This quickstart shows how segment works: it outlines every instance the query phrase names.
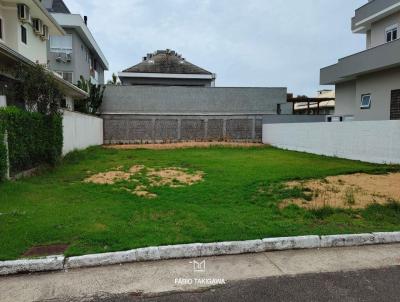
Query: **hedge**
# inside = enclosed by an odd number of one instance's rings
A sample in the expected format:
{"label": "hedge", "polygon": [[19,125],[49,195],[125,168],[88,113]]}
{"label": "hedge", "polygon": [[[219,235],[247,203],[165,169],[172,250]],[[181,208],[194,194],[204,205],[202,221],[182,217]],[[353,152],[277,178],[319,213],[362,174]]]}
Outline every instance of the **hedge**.
{"label": "hedge", "polygon": [[44,115],[39,113],[26,111],[13,107],[8,107],[0,110],[0,120],[3,120],[4,126],[8,133],[8,142],[9,156],[11,175],[37,166],[41,164],[48,164],[53,165],[60,159],[62,152],[63,139],[62,122],[62,115]]}

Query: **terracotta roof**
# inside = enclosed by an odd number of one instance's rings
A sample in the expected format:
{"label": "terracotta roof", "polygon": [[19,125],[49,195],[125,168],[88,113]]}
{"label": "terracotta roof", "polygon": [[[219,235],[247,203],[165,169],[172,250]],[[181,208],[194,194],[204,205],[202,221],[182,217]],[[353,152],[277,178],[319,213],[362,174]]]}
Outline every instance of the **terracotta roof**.
{"label": "terracotta roof", "polygon": [[212,73],[189,62],[183,58],[178,54],[174,51],[166,50],[159,50],[152,54],[149,54],[145,57],[144,57],[142,62],[127,69],[123,70],[123,72],[140,73],[155,73],[178,74],[212,74]]}

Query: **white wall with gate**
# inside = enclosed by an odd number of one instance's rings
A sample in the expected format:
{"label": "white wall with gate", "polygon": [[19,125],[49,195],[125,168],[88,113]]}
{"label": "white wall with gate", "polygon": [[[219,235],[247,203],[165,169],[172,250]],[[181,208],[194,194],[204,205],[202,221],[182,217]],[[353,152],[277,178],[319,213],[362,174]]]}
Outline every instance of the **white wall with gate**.
{"label": "white wall with gate", "polygon": [[375,163],[393,163],[400,164],[400,121],[362,121],[358,122],[328,123],[303,123],[263,124],[263,143],[284,149],[307,152],[321,155],[332,156],[349,159]]}
{"label": "white wall with gate", "polygon": [[72,151],[84,149],[91,146],[99,145],[103,145],[103,119],[94,116],[78,113],[79,112],[63,111],[63,134],[64,138],[63,149],[62,153],[64,155]]}

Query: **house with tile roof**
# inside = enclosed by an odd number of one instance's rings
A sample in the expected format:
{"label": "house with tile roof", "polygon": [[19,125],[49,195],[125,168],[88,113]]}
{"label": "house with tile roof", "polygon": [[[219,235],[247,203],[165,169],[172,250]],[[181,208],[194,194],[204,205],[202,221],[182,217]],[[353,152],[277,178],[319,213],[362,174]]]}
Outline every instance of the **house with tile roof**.
{"label": "house with tile roof", "polygon": [[147,54],[140,63],[133,66],[122,71],[118,75],[123,85],[140,85],[163,86],[185,86],[208,87],[214,87],[215,85],[216,75],[213,73],[193,64],[188,61],[175,51],[167,49],[168,50],[159,50],[153,53]]}

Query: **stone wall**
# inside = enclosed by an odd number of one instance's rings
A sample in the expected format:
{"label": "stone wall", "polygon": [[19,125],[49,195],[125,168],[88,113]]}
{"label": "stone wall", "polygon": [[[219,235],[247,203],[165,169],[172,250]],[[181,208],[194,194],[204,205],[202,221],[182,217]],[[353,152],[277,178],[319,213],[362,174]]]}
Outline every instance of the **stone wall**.
{"label": "stone wall", "polygon": [[160,116],[154,115],[150,116],[136,115],[103,115],[104,123],[104,144],[111,144],[147,143],[158,142],[195,141],[225,140],[261,142],[262,136],[262,115],[224,116]]}

